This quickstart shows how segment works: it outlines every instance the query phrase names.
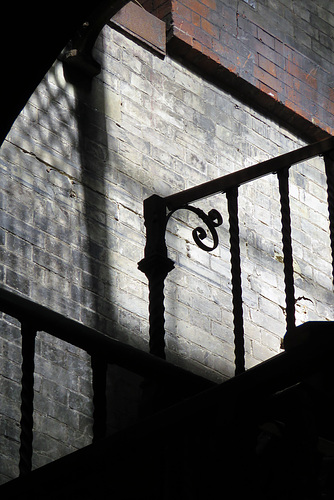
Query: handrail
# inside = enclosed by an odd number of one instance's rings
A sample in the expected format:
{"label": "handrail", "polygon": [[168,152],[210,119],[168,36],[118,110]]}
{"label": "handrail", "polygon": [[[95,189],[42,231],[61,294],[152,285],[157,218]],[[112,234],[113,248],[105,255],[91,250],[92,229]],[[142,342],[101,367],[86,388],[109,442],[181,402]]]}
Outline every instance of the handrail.
{"label": "handrail", "polygon": [[[34,362],[35,354],[35,341],[37,332],[42,331],[86,351],[91,357],[93,400],[93,442],[105,436],[106,426],[106,386],[107,364],[114,364],[143,377],[146,381],[150,381],[155,390],[160,389],[161,401],[154,402],[148,401],[150,407],[148,411],[157,410],[154,405],[162,406],[174,403],[216,385],[210,381],[167,362],[157,357],[111,338],[100,332],[77,322],[6,289],[0,287],[0,311],[18,320],[21,324],[22,348],[21,411],[20,425],[21,429],[20,440],[20,455],[19,468],[21,477],[30,473],[32,469],[33,439]],[[163,396],[170,399],[163,402]]]}
{"label": "handrail", "polygon": [[[120,481],[118,474],[124,468],[124,464],[135,451],[142,457],[144,450],[150,450],[149,458],[155,462],[165,450],[166,441],[173,450],[177,449],[177,444],[184,446],[189,441],[180,439],[196,428],[200,431],[209,432],[206,427],[216,425],[218,441],[225,430],[231,433],[231,425],[242,425],[246,421],[256,425],[264,416],[268,417],[268,403],[273,397],[318,373],[325,373],[331,365],[331,355],[334,345],[334,322],[311,322],[296,328],[292,340],[297,338],[297,342],[293,342],[286,351],[250,369],[244,373],[150,417],[99,442],[88,446],[34,471],[30,477],[16,479],[1,486],[1,492],[7,497],[17,499],[30,494],[38,498],[44,498],[50,493],[50,483],[60,496],[64,485],[82,484],[83,477],[98,477],[100,481],[103,470],[111,493],[117,493],[119,488],[123,495],[127,487],[124,483],[124,475]],[[153,479],[151,475],[144,484],[147,489]],[[151,471],[150,461],[144,461],[145,467]],[[134,496],[139,490],[136,482]],[[211,480],[215,479],[210,468]],[[62,481],[55,482],[55,478],[62,478]],[[209,486],[206,482],[205,487],[207,493]],[[124,460],[119,466],[121,456]],[[141,460],[135,467],[140,467]],[[162,433],[165,439],[161,442]],[[119,453],[120,448],[124,453]]]}
{"label": "handrail", "polygon": [[22,322],[27,322],[33,326],[36,331],[43,331],[86,351],[91,355],[101,355],[109,363],[115,364],[144,377],[151,377],[164,380],[168,377],[168,381],[178,383],[182,381],[196,382],[204,388],[213,385],[210,381],[139,349],[112,338],[94,329],[84,325],[33,301],[3,288],[0,288],[0,310]]}
{"label": "handrail", "polygon": [[195,201],[221,192],[225,192],[231,189],[272,173],[276,173],[281,170],[303,161],[328,152],[334,149],[334,137],[331,137],[306,146],[246,168],[204,183],[194,187],[187,189],[164,198],[167,207],[171,210]]}

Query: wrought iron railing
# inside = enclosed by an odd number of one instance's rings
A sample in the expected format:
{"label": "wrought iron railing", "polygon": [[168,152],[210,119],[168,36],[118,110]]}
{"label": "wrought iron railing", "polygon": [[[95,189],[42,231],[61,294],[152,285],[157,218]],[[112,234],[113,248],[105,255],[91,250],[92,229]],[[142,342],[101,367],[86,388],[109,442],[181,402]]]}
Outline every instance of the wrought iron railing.
{"label": "wrought iron railing", "polygon": [[[332,378],[332,354],[334,345],[333,322],[309,322],[295,329],[292,343],[288,343],[285,351],[241,374],[151,416],[133,426],[33,471],[31,475],[24,476],[0,486],[3,498],[17,500],[30,494],[36,499],[55,498],[94,498],[97,494],[106,498],[189,498],[189,490],[194,498],[215,497],[221,490],[222,479],[237,498],[243,498],[251,491],[258,496],[259,488],[262,493],[261,498],[268,498],[268,487],[263,478],[263,457],[269,463],[268,474],[277,487],[277,477],[270,473],[278,458],[292,473],[282,475],[282,480],[290,493],[292,484],[300,485],[296,476],[296,463],[305,458],[311,469],[299,467],[305,478],[310,474],[318,474],[324,487],[323,478],[332,478],[332,469],[327,465],[332,443],[326,440],[326,427],[315,425],[324,411],[328,422],[328,392]],[[324,467],[320,469],[314,466],[315,461],[321,467],[321,455],[316,448],[321,441],[326,443]],[[274,431],[264,434],[267,442],[275,444],[263,455],[267,447],[257,446],[263,442],[263,431],[266,427]],[[321,381],[323,376],[325,380],[325,387]],[[217,449],[224,451],[217,454]]]}
{"label": "wrought iron railing", "polygon": [[225,191],[227,196],[229,219],[233,304],[235,341],[236,374],[245,370],[244,353],[244,333],[243,329],[240,251],[238,213],[238,186],[268,174],[277,173],[281,200],[282,231],[287,319],[287,339],[290,343],[289,331],[295,336],[295,314],[290,215],[288,183],[288,171],[291,165],[319,155],[324,155],[328,188],[328,202],[332,256],[334,249],[334,137],[229,175],[165,198],[153,196],[144,201],[144,210],[147,238],[144,258],[138,266],[148,276],[150,293],[150,351],[154,356],[124,344],[7,290],[0,288],[0,311],[17,319],[21,322],[22,342],[21,436],[19,467],[22,477],[30,472],[32,465],[34,374],[35,340],[37,332],[42,331],[84,350],[91,356],[93,376],[93,428],[94,440],[103,437],[106,431],[106,368],[108,363],[118,365],[145,378],[181,391],[188,396],[210,387],[212,383],[167,363],[159,358],[164,358],[164,280],[175,264],[168,257],[165,235],[167,222],[176,210],[183,209],[191,210],[204,222],[211,234],[213,243],[209,246],[204,241],[207,232],[198,227],[193,232],[195,242],[205,251],[211,251],[218,243],[217,229],[222,221],[220,214],[213,209],[206,215],[202,210],[188,205],[193,201]]}
{"label": "wrought iron railing", "polygon": [[[152,380],[155,385],[155,390],[159,390],[163,395],[165,405],[171,404],[196,393],[213,386],[212,382],[170,364],[158,358],[124,343],[115,340],[99,332],[5,289],[0,288],[0,311],[18,320],[21,324],[22,348],[21,410],[20,427],[19,471],[21,477],[26,475],[32,470],[33,440],[33,433],[35,349],[35,341],[37,332],[45,332],[56,338],[67,342],[87,352],[91,357],[93,400],[93,442],[106,436],[107,405],[106,396],[106,381],[108,364],[116,365],[140,376],[146,381],[146,385]],[[151,411],[155,409],[149,401]]]}
{"label": "wrought iron railing", "polygon": [[[216,415],[218,406],[226,418],[226,408],[234,408],[229,417],[233,420],[237,412],[233,406],[242,404],[244,408],[256,407],[267,396],[292,385],[316,372],[329,367],[333,343],[333,324],[327,322],[311,323],[294,329],[295,315],[290,213],[288,185],[288,169],[293,164],[318,155],[324,155],[328,187],[328,200],[331,245],[334,249],[334,140],[332,138],[230,175],[166,198],[154,196],[146,200],[144,205],[147,240],[144,258],[138,266],[148,276],[150,291],[150,345],[151,355],[124,344],[7,290],[0,288],[0,311],[17,319],[21,323],[22,343],[21,439],[19,467],[23,482],[15,484],[20,494],[27,491],[25,479],[31,470],[32,463],[35,338],[38,331],[42,331],[84,350],[91,356],[93,377],[93,432],[95,441],[106,435],[106,368],[108,363],[118,365],[145,378],[179,391],[183,386],[185,395],[190,396],[209,389],[177,406],[158,415],[156,419],[148,419],[141,430],[145,439],[160,446],[160,440],[155,437],[167,427],[179,427],[179,421],[183,422],[185,430],[195,415],[203,425],[202,414],[211,418],[210,408]],[[164,281],[174,264],[168,257],[165,239],[166,225],[173,213],[179,209],[191,210],[205,223],[213,238],[210,246],[203,242],[207,233],[201,227],[193,230],[194,241],[205,251],[211,251],[218,243],[217,229],[222,221],[219,213],[213,209],[208,214],[188,204],[198,199],[225,191],[227,196],[229,219],[233,305],[235,338],[236,372],[240,374],[244,371],[244,344],[238,211],[238,187],[242,184],[271,173],[277,173],[281,200],[282,232],[288,334],[285,336],[287,351],[233,379],[218,386],[163,361],[164,351]],[[63,469],[46,468],[44,483],[49,486],[49,474],[61,473],[72,477],[74,468],[80,476],[83,460],[89,460],[90,447],[86,452],[72,459],[70,472],[66,460]],[[113,440],[99,441],[104,443],[97,463],[98,468],[114,455],[109,451]],[[252,404],[247,404],[250,393],[252,398]],[[37,480],[42,484],[41,475],[37,475]],[[169,402],[165,400],[165,407],[169,407]],[[133,435],[139,435],[136,427]],[[224,419],[219,419],[220,428]]]}
{"label": "wrought iron railing", "polygon": [[194,211],[209,229],[214,244],[210,247],[204,243],[206,232],[203,228],[196,228],[193,232],[195,243],[205,251],[210,251],[218,245],[217,227],[222,223],[222,218],[215,209],[206,214],[201,210],[190,205],[192,202],[221,193],[226,193],[229,218],[230,245],[235,349],[235,371],[237,375],[245,370],[244,328],[241,277],[240,246],[238,212],[238,187],[269,174],[277,174],[280,197],[282,242],[283,255],[286,311],[286,327],[288,335],[295,327],[295,304],[289,190],[289,170],[291,166],[319,155],[324,156],[327,179],[328,204],[330,227],[330,237],[332,252],[332,263],[334,258],[334,138],[331,138],[312,144],[244,169],[166,197],[164,198],[154,195],[144,201],[144,214],[147,238],[144,258],[138,265],[139,269],[145,273],[148,278],[149,294],[150,346],[152,354],[165,358],[164,299],[164,285],[165,279],[174,266],[173,261],[169,258],[165,239],[166,227],[169,218],[178,210],[184,209]]}

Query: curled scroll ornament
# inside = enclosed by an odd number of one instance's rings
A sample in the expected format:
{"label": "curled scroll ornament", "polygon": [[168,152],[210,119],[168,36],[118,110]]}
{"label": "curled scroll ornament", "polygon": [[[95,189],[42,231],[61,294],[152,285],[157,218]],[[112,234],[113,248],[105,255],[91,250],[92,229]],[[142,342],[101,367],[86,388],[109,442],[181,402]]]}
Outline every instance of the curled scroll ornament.
{"label": "curled scroll ornament", "polygon": [[198,226],[192,231],[192,235],[194,240],[198,247],[207,252],[213,251],[218,246],[219,240],[216,228],[223,223],[223,219],[220,213],[216,209],[211,209],[207,214],[199,208],[188,205],[184,205],[171,211],[167,216],[166,221],[166,226],[171,216],[178,210],[188,210],[196,214],[204,223],[207,227],[211,234],[212,240],[212,244],[213,245],[209,246],[203,242],[208,236],[207,230],[202,227]]}

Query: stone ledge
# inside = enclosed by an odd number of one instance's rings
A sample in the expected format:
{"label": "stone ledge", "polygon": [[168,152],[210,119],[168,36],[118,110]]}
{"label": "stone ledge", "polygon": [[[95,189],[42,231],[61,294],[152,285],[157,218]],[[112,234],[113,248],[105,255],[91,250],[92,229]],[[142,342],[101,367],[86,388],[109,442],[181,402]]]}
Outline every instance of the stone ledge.
{"label": "stone ledge", "polygon": [[108,24],[111,27],[119,30],[138,40],[163,56],[166,54],[166,27],[165,23],[147,11],[142,7],[132,2],[129,2],[112,18]]}

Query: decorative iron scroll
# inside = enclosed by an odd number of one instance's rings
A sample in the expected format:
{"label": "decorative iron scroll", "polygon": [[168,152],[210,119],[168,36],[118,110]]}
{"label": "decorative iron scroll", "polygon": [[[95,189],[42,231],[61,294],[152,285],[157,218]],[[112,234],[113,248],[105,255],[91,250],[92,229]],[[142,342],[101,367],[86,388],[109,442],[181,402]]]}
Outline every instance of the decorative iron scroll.
{"label": "decorative iron scroll", "polygon": [[207,238],[208,234],[206,230],[202,227],[197,227],[192,231],[192,235],[194,240],[198,247],[205,251],[209,252],[214,250],[218,246],[219,240],[217,232],[215,228],[219,226],[223,223],[223,219],[220,213],[216,209],[211,209],[207,214],[202,210],[196,207],[188,205],[184,205],[171,211],[167,216],[166,221],[166,226],[171,216],[178,210],[186,209],[194,213],[202,220],[209,230],[211,234],[213,242],[212,246],[208,246],[202,241]]}
{"label": "decorative iron scroll", "polygon": [[[206,226],[207,230],[199,226],[195,228],[192,232],[195,243],[203,250],[208,252],[214,250],[218,245],[219,241],[216,227],[220,226],[223,222],[221,214],[215,209],[210,210],[207,215],[203,210],[192,206],[184,205],[171,210],[166,216],[166,204],[165,200],[157,195],[153,195],[144,201],[144,215],[146,231],[146,236],[145,257],[138,264],[138,269],[144,273],[148,279],[149,291],[149,330],[150,342],[149,340],[150,353],[165,360],[165,332],[164,325],[165,321],[164,314],[165,309],[164,304],[164,282],[168,274],[174,267],[174,262],[168,256],[165,235],[168,222],[171,216],[178,210],[186,209],[197,215],[203,222]],[[208,236],[208,231],[211,235],[213,241],[211,246],[203,242]]]}

